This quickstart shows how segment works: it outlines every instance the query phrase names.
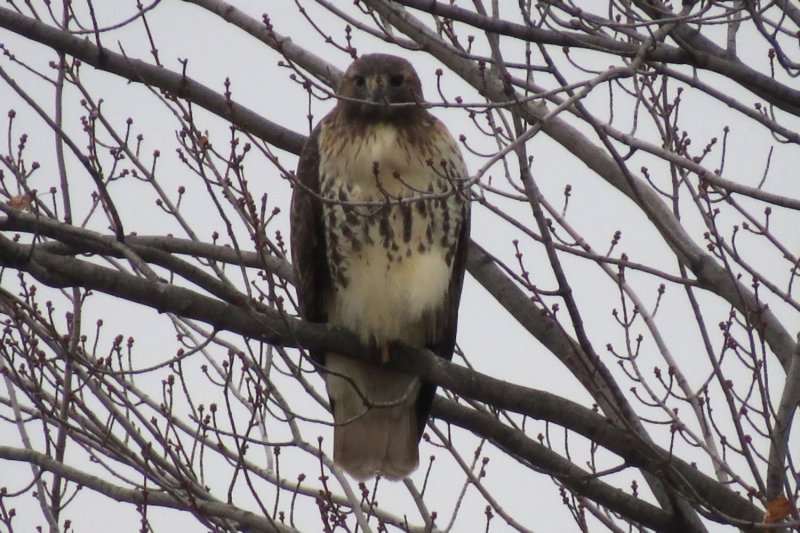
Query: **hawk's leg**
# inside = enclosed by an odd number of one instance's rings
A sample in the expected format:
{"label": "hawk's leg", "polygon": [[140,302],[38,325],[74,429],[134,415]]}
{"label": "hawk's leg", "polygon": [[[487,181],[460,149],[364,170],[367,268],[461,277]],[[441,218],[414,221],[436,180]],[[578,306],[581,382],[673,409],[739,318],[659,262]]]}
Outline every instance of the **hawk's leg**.
{"label": "hawk's leg", "polygon": [[393,349],[394,342],[387,342],[379,344],[370,343],[370,348],[369,352],[371,361],[378,366],[382,366],[389,363]]}
{"label": "hawk's leg", "polygon": [[370,363],[376,366],[384,366],[390,359],[390,354],[391,352],[390,343],[385,343],[381,344],[377,343],[372,339],[368,344],[368,354]]}
{"label": "hawk's leg", "polygon": [[388,363],[390,359],[390,348],[388,343],[381,346],[381,362],[384,364]]}

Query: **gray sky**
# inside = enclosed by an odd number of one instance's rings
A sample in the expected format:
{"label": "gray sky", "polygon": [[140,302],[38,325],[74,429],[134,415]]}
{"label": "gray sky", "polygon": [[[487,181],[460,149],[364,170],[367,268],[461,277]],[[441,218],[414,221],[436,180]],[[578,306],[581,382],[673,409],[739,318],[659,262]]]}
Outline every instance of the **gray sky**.
{"label": "gray sky", "polygon": [[[288,78],[290,70],[276,67],[279,54],[195,6],[165,1],[147,16],[164,67],[179,71],[179,60],[188,59],[187,74],[220,93],[228,77],[233,99],[271,120],[298,132],[308,133],[308,95]],[[549,203],[561,208],[565,185],[572,187],[566,219],[597,252],[605,253],[616,230],[623,235],[612,256],[627,254],[630,259],[676,275],[678,270],[673,254],[639,208],[542,133],[528,142],[534,177]],[[591,407],[591,397],[549,351],[525,332],[476,281],[469,277],[465,284],[458,339],[475,369],[500,379],[557,394]],[[119,129],[132,116],[134,133],[143,133],[142,155],[161,150],[157,165],[160,184],[174,197],[179,186],[187,187],[181,211],[201,240],[210,241],[212,232],[224,229],[200,181],[181,164],[175,152],[177,121],[148,89],[84,65],[81,78]],[[778,143],[760,126],[705,96],[686,90],[680,109],[680,127],[690,132],[696,152],[714,136],[722,140],[724,126],[730,126],[723,177],[757,187],[772,148],[765,190],[796,198],[799,157],[795,146]],[[534,531],[559,531],[576,528],[549,476],[533,473],[487,444],[483,451],[490,461],[484,483],[508,514]],[[611,313],[620,308],[619,288],[591,261],[560,254],[593,344],[626,391],[632,386],[604,347],[621,349],[626,337]],[[135,367],[147,367],[173,356],[179,345],[165,315],[94,294],[83,318],[88,331],[98,317],[106,322],[100,341],[108,345],[116,333],[135,337]],[[461,496],[464,475],[445,450],[423,444],[421,466],[412,479],[421,488],[428,455],[437,457],[425,497],[427,507],[438,512],[440,526],[446,525],[455,507],[459,509],[453,532],[483,529],[485,501],[472,486]],[[706,379],[711,369],[681,287],[669,283],[655,320],[669,350],[694,389]],[[535,285],[548,291],[557,288],[543,248],[487,209],[476,205],[473,211],[473,239],[518,272],[512,239],[520,239],[525,265]],[[29,135],[29,158],[42,164],[29,184],[41,192],[58,183],[50,130],[4,85],[0,85],[0,112],[17,109],[11,140],[0,126],[0,142],[15,144],[21,132]],[[128,233],[183,236],[178,225],[154,203],[156,197],[150,184],[128,180],[111,188]],[[135,510],[84,490],[67,512],[78,531],[100,531],[113,524],[116,531],[139,531]],[[268,206],[283,209],[267,230],[288,235],[289,183],[263,157],[252,155],[244,166],[255,198],[268,193]],[[350,62],[346,55],[325,44],[288,0],[269,8],[273,28],[342,69]],[[435,70],[442,66],[423,52],[407,52],[357,32],[354,42],[360,53],[383,51],[402,55],[412,61],[422,78],[427,101],[438,103]],[[739,242],[753,267],[784,288],[788,279],[786,264],[762,238],[742,234]],[[104,46],[135,58],[150,59],[146,33],[140,23],[102,36]],[[461,111],[436,107],[432,111],[479,153],[497,149]],[[381,507],[421,525],[418,513],[403,484],[382,483],[378,491]],[[54,75],[46,66],[55,54],[3,30],[0,41],[18,57]],[[775,209],[769,227],[793,254],[800,248],[796,211]],[[76,218],[82,220],[89,208],[93,184],[72,158],[69,165]],[[226,122],[195,107],[195,124],[218,150],[225,151],[230,135]],[[2,64],[48,111],[53,105],[52,88],[3,58]],[[726,319],[731,306],[712,295],[700,296],[715,347],[722,341],[716,324]],[[638,364],[651,385],[653,366],[665,367],[653,340],[640,321],[632,330],[645,336]],[[626,279],[652,313],[660,279],[630,270]],[[304,453],[285,452],[281,474],[291,481],[302,471],[315,478],[319,467]],[[150,508],[155,531],[171,529],[203,530],[193,519]],[[641,151],[631,157],[631,170],[647,166],[655,183],[669,188],[667,166]],[[284,391],[293,408],[309,416],[328,416],[302,391],[283,380]],[[80,96],[70,87],[64,100],[67,131],[84,141],[80,134]],[[465,102],[483,102],[475,91],[446,70],[441,86],[448,97],[462,96]],[[614,88],[614,127],[627,132],[635,109],[618,88]],[[231,467],[211,462],[205,482],[224,501]],[[536,230],[528,205],[487,195],[525,227]],[[681,204],[684,224],[694,241],[704,246],[702,222],[688,201]],[[33,498],[18,509],[17,527],[22,531],[44,522]],[[797,310],[771,296],[769,305],[793,335],[799,325]],[[739,48],[743,58],[760,61],[765,49],[753,33],[742,31]],[[338,39],[343,37],[342,23],[317,6],[309,7],[315,22]],[[584,102],[601,119],[608,120],[608,85],[598,87]],[[31,475],[26,465],[4,466],[0,484],[15,489]],[[133,8],[102,3],[96,6],[100,26],[124,18]],[[645,495],[648,491],[638,471],[626,470],[606,479],[627,492],[633,479]],[[568,445],[575,464],[586,466],[588,442],[571,434]],[[472,461],[477,439],[457,429],[458,449],[466,462]],[[707,456],[679,442],[679,453],[713,475]],[[306,437],[313,442],[322,434],[329,452],[333,430],[325,424],[307,424]],[[318,523],[313,501],[304,502],[296,522],[300,529]],[[137,377],[137,383],[159,401],[162,374]],[[572,57],[585,66],[603,69],[609,58],[575,51]],[[508,191],[501,165],[496,164],[482,181]],[[742,217],[723,209],[718,222],[726,237]],[[258,512],[246,490],[237,485],[232,503]],[[652,143],[659,143],[652,126],[642,119],[635,134]],[[514,62],[524,60],[520,44],[503,40],[503,49]],[[314,124],[333,106],[333,99],[311,104]],[[234,220],[234,232],[245,250],[253,247],[240,220]],[[669,427],[647,426],[656,442],[668,445]],[[204,395],[199,356],[186,364],[198,377],[197,397]],[[265,6],[244,1],[237,5],[258,20]],[[100,473],[77,449],[69,452],[69,460]],[[737,197],[761,221],[764,203]],[[748,103],[756,98],[720,78],[718,82]],[[604,451],[597,456],[604,469],[619,465],[619,459]],[[735,381],[747,383],[745,370],[733,364],[726,368]],[[480,169],[486,159],[465,152],[469,171]],[[664,420],[661,410],[635,404],[643,416]],[[293,170],[296,157],[276,149],[281,164]],[[19,445],[19,437],[7,424],[2,443]],[[286,438],[285,428],[267,425],[270,440]],[[547,430],[544,422],[527,421],[529,436]],[[784,375],[775,364],[773,392],[779,395]],[[87,227],[107,234],[102,217],[94,216]],[[703,164],[719,169],[720,150],[716,148]],[[748,479],[745,462],[731,457],[731,465]],[[249,460],[266,462],[264,450],[252,450]],[[565,66],[573,81],[592,77]],[[219,401],[220,391],[206,386],[208,401]],[[553,89],[553,79],[538,74],[536,82]],[[550,426],[553,441],[563,440],[563,429]],[[698,426],[687,410],[680,413],[691,428]],[[493,530],[504,531],[503,519],[494,517]],[[477,53],[486,51],[481,35],[476,41]],[[786,126],[800,127],[799,121],[781,118]],[[241,275],[229,270],[230,278],[242,285]],[[215,347],[213,357],[224,359],[225,351]],[[10,290],[11,276],[5,275],[2,286]],[[236,335],[222,337],[241,347]],[[589,128],[570,117],[588,136]],[[563,303],[558,316],[568,322]]]}

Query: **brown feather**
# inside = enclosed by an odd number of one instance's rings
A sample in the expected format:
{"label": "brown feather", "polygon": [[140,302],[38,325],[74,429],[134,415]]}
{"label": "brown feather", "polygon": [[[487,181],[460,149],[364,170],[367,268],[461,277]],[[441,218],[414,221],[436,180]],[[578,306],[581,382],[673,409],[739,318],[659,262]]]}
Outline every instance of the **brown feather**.
{"label": "brown feather", "polygon": [[[306,320],[317,323],[327,322],[327,302],[330,298],[331,286],[330,275],[325,255],[326,244],[322,219],[321,202],[318,197],[319,191],[319,153],[318,140],[320,127],[318,126],[309,137],[304,146],[299,159],[291,205],[290,216],[291,235],[290,242],[297,292],[301,315]],[[324,354],[311,353],[319,364],[324,365]]]}

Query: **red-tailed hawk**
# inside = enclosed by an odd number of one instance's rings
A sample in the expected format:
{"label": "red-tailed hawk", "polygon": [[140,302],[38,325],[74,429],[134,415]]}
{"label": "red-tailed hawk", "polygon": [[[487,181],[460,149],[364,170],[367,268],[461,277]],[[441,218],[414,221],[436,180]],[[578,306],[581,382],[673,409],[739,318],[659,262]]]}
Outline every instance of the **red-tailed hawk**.
{"label": "red-tailed hawk", "polygon": [[[469,234],[469,204],[466,186],[467,172],[458,146],[446,127],[423,107],[420,79],[410,63],[399,57],[373,53],[356,60],[346,72],[337,93],[339,103],[314,129],[301,154],[292,202],[292,249],[301,313],[306,320],[342,326],[357,333],[363,342],[387,353],[390,343],[397,341],[424,348],[450,360],[453,352]],[[418,443],[430,411],[435,388],[415,377],[333,353],[311,354],[323,367],[334,417],[334,462],[360,481],[378,474],[389,479],[403,479],[418,466]]]}

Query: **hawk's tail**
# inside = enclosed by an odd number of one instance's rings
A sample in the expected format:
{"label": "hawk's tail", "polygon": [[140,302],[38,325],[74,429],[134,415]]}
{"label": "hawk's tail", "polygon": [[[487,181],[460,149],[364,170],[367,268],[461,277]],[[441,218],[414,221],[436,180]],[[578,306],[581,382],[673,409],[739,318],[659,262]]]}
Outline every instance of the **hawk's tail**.
{"label": "hawk's tail", "polygon": [[338,401],[335,408],[334,419],[337,425],[334,431],[334,462],[360,482],[377,474],[389,479],[398,480],[406,477],[418,467],[418,446],[416,417],[414,404],[403,404],[390,407],[374,408],[364,413],[364,405],[359,401],[360,406],[355,410],[341,408]]}
{"label": "hawk's tail", "polygon": [[[362,480],[378,475],[395,480],[407,477],[418,466],[418,426],[416,416],[416,404],[419,393],[419,380],[415,377],[370,365],[334,354],[327,354],[326,364],[331,372],[326,377],[328,392],[333,405],[335,427],[334,434],[334,462],[356,479]],[[370,406],[365,405],[365,398]]]}

